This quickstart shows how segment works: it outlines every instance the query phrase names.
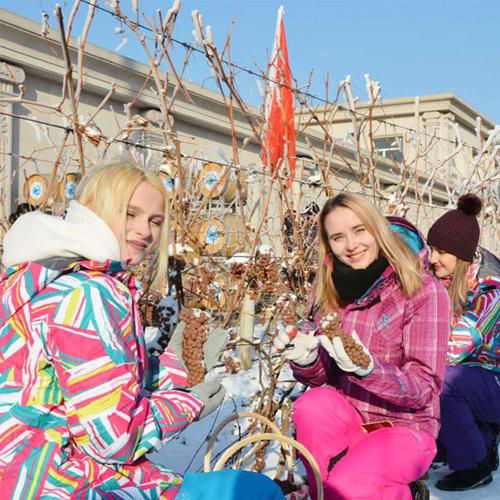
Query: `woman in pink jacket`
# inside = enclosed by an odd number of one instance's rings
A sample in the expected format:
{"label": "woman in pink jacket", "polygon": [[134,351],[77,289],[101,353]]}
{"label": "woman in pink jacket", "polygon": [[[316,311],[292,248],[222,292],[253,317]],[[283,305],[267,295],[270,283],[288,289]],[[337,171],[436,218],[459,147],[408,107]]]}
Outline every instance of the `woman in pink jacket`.
{"label": "woman in pink jacket", "polygon": [[[409,484],[421,477],[430,464],[436,451],[435,442],[439,427],[439,395],[445,370],[450,314],[449,299],[445,290],[432,275],[423,271],[424,246],[422,238],[411,225],[403,221],[392,230],[387,220],[361,195],[342,193],[326,202],[319,216],[320,242],[320,267],[311,303],[309,320],[315,323],[314,335],[301,331],[292,339],[283,333],[276,338],[275,345],[283,350],[298,380],[311,387],[295,402],[293,415],[298,440],[312,452],[319,465],[327,499],[411,499]],[[343,329],[363,351],[367,362],[362,366],[348,356],[339,337],[330,340],[321,332],[321,318],[332,312],[338,313]],[[314,489],[313,477],[308,469],[309,483]]]}

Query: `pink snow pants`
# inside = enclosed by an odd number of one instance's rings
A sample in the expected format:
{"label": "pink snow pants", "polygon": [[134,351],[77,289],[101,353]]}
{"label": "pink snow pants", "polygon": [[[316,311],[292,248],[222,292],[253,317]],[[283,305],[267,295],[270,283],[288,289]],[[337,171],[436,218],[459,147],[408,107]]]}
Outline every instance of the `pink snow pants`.
{"label": "pink snow pants", "polygon": [[[363,430],[360,415],[348,401],[332,387],[319,387],[310,389],[297,399],[293,408],[293,420],[296,426],[297,440],[309,450],[319,464],[326,500],[411,500],[411,495],[408,484],[420,478],[427,470],[436,452],[435,440],[429,433],[400,426],[386,427],[368,433]],[[316,500],[317,496],[314,475],[307,462],[303,459],[307,472],[311,498]],[[337,457],[338,461],[331,465],[332,457]]]}

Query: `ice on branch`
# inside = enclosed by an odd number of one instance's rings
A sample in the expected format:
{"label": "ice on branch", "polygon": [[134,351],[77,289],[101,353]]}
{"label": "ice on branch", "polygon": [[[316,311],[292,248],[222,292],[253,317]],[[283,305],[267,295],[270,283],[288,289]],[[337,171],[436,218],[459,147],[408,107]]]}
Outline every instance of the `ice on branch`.
{"label": "ice on branch", "polygon": [[203,38],[204,40],[203,31],[203,26],[202,17],[198,10],[193,10],[191,14],[192,20],[194,25],[193,36],[197,44],[202,45],[203,45]]}
{"label": "ice on branch", "polygon": [[115,47],[115,51],[120,51],[128,42],[128,38],[125,36],[124,36],[119,44]]}
{"label": "ice on branch", "polygon": [[48,36],[50,31],[49,20],[49,14],[47,11],[43,11],[42,14],[41,35],[42,37],[46,37]]}
{"label": "ice on branch", "polygon": [[366,88],[369,102],[369,105],[372,106],[376,104],[380,97],[381,89],[380,83],[372,80],[369,74],[365,74],[364,76],[366,84]]}

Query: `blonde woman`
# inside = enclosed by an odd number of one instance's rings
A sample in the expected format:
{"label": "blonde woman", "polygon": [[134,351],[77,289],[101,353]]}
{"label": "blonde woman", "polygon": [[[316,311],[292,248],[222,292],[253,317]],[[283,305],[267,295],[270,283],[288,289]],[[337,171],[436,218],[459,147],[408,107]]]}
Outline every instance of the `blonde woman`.
{"label": "blonde woman", "polygon": [[428,242],[431,247],[431,262],[433,272],[446,287],[451,298],[453,314],[452,329],[449,342],[448,363],[443,391],[441,395],[441,427],[439,439],[449,466],[454,471],[437,482],[438,489],[453,491],[463,491],[486,485],[492,481],[492,471],[498,469],[498,427],[500,423],[500,271],[497,259],[487,251],[478,248],[480,232],[477,216],[480,212],[482,203],[478,197],[470,193],[460,197],[456,209],[449,211],[434,222],[428,232]]}
{"label": "blonde woman", "polygon": [[[167,269],[168,204],[166,190],[158,177],[134,166],[117,163],[96,170],[82,181],[76,201],[72,201],[64,218],[33,212],[20,217],[5,236],[3,262],[8,269],[0,278],[0,487],[2,498],[16,499],[125,498],[175,498],[179,493],[182,476],[147,460],[144,455],[161,447],[193,421],[210,413],[222,403],[224,392],[218,380],[207,381],[186,390],[187,374],[175,350],[169,348],[159,357],[148,359],[137,304],[138,293],[134,276],[130,270],[152,252],[157,252],[154,282],[160,283]],[[235,483],[235,475],[227,471],[222,473],[224,484]],[[254,475],[251,479],[258,492],[261,476]],[[205,480],[205,493],[209,493],[211,481]],[[263,490],[269,492],[269,484],[264,481]],[[282,498],[272,494],[263,498]],[[200,498],[193,494],[184,498]]]}
{"label": "blonde woman", "polygon": [[[325,203],[319,216],[320,262],[309,318],[316,328],[313,335],[300,331],[293,340],[281,333],[275,343],[289,360],[296,379],[311,387],[295,402],[293,415],[298,439],[313,453],[320,467],[327,499],[408,499],[413,496],[408,485],[422,476],[435,455],[435,441],[439,426],[439,396],[446,363],[446,349],[450,317],[449,299],[444,289],[433,276],[423,271],[426,250],[422,239],[415,227],[400,218],[393,221],[393,228],[371,203],[358,194],[342,193]],[[339,338],[330,341],[322,332],[322,320],[332,311],[339,315],[342,328],[364,352],[367,361],[363,365],[348,356]],[[420,483],[413,498],[425,498],[425,487]],[[309,469],[310,485],[314,484]]]}

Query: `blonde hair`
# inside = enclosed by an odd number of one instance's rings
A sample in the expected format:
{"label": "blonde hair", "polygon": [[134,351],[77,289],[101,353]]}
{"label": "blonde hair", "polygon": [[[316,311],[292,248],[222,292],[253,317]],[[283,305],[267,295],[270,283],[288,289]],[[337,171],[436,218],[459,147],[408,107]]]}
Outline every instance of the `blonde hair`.
{"label": "blonde hair", "polygon": [[414,255],[412,251],[400,237],[390,229],[389,223],[377,209],[361,195],[350,193],[340,193],[339,195],[326,201],[319,215],[319,270],[315,285],[315,305],[319,307],[324,314],[329,310],[336,310],[340,305],[340,299],[332,278],[334,256],[330,247],[325,227],[325,219],[335,208],[342,207],[352,210],[359,218],[366,228],[374,237],[380,249],[380,253],[386,258],[395,271],[404,296],[408,298],[415,294],[421,286],[423,265],[421,259]]}
{"label": "blonde hair", "polygon": [[470,266],[470,262],[465,261],[457,257],[457,259],[451,283],[447,288],[448,293],[452,304],[453,312],[460,316],[465,313],[466,309],[467,295],[468,288],[467,279],[468,271]]}
{"label": "blonde hair", "polygon": [[126,227],[126,219],[128,206],[133,193],[141,183],[146,182],[162,193],[164,201],[164,219],[161,229],[158,245],[158,251],[153,264],[153,272],[150,285],[153,290],[160,289],[167,279],[168,263],[169,225],[169,211],[168,196],[163,183],[157,175],[149,171],[144,170],[126,162],[119,161],[101,166],[89,173],[80,183],[76,196],[76,200],[93,211],[111,227],[116,217],[120,217],[124,228]]}

